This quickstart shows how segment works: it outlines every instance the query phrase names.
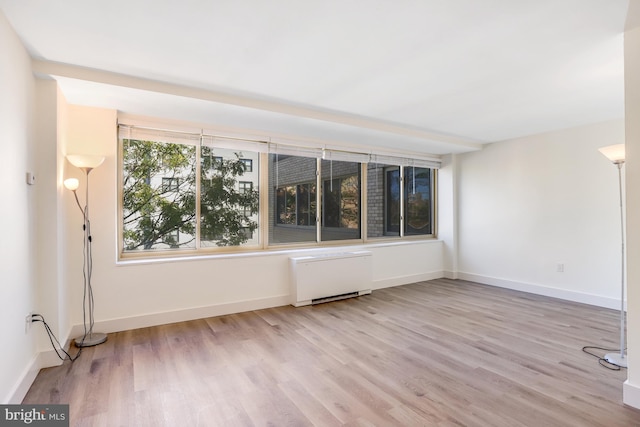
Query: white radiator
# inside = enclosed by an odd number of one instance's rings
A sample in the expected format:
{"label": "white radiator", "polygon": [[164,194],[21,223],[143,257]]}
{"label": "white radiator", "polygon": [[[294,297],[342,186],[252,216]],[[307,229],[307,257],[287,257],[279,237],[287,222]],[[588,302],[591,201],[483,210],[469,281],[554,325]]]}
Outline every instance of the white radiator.
{"label": "white radiator", "polygon": [[292,303],[295,307],[362,295],[371,293],[372,277],[372,253],[368,251],[349,252],[297,257],[290,258],[290,274]]}

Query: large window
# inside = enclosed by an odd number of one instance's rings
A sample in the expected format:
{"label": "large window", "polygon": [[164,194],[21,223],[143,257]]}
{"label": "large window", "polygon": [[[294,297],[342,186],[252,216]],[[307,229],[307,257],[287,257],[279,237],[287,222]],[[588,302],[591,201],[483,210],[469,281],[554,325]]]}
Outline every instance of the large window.
{"label": "large window", "polygon": [[404,167],[404,176],[404,235],[430,235],[432,232],[431,170],[426,168],[412,167]]}
{"label": "large window", "polygon": [[122,211],[123,245],[124,251],[178,248],[195,248],[196,211],[195,207],[196,185],[196,147],[192,145],[159,142],[126,138],[123,142],[123,170]]}
{"label": "large window", "polygon": [[289,155],[270,154],[269,159],[269,184],[270,188],[269,207],[270,218],[269,225],[269,243],[273,245],[294,243],[317,242],[316,222],[317,214],[317,158]]}
{"label": "large window", "polygon": [[269,162],[270,166],[269,179],[273,190],[270,205],[274,222],[270,226],[269,241],[271,245],[309,242],[361,239],[360,225],[361,183],[360,174],[361,164],[356,162],[325,160],[319,162],[316,158],[300,156],[271,154]]}
{"label": "large window", "polygon": [[288,146],[275,146],[267,142],[233,139],[201,134],[163,131],[120,125],[121,159],[121,251],[122,255],[169,251],[214,251],[232,247],[240,247],[256,249],[288,245],[315,245],[327,242],[365,242],[370,239],[434,235],[434,169],[426,166],[438,163],[404,158]]}
{"label": "large window", "polygon": [[[258,159],[258,153],[225,149],[211,146],[202,146],[201,151],[200,217],[200,247],[240,246],[254,246],[259,243],[255,232],[258,228],[259,218],[259,194],[257,190],[259,173],[256,168],[247,169],[246,165],[248,160],[252,162]],[[255,159],[247,159],[248,155]]]}
{"label": "large window", "polygon": [[257,161],[258,153],[224,149],[200,144],[200,140],[166,132],[148,133],[128,130],[123,137],[121,131],[122,151],[122,249],[124,253],[159,250],[192,250],[200,248],[230,246],[254,246],[258,244],[257,235],[259,215],[258,171],[254,166],[247,172],[247,160]]}
{"label": "large window", "polygon": [[322,218],[321,241],[341,240],[360,239],[360,208],[361,194],[360,163],[344,161],[322,160],[321,165],[322,195]]}
{"label": "large window", "polygon": [[433,212],[432,193],[433,183],[432,178],[434,171],[429,168],[370,163],[367,168],[368,184],[368,226],[367,237],[372,238],[394,236],[433,235]]}

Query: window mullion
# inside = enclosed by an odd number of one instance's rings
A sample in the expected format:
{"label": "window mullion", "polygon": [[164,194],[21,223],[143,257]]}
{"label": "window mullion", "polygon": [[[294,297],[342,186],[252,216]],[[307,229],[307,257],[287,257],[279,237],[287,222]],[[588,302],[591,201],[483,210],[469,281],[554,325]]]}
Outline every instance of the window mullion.
{"label": "window mullion", "polygon": [[402,166],[399,167],[400,183],[400,225],[399,236],[402,237],[404,236],[405,212],[404,213],[405,199],[405,193],[404,189],[405,185],[405,168]]}
{"label": "window mullion", "polygon": [[360,236],[363,242],[366,242],[368,237],[368,172],[367,174],[368,165],[365,163],[361,163],[360,166],[360,202]]}
{"label": "window mullion", "polygon": [[195,234],[195,247],[198,251],[201,247],[201,233],[200,229],[201,225],[201,169],[202,171],[201,162],[202,136],[201,134],[199,143],[196,150],[195,168],[196,180],[195,187],[196,185],[195,198],[196,221]]}
{"label": "window mullion", "polygon": [[[269,181],[269,158],[267,153],[260,153],[258,159],[258,169],[259,173],[258,177],[259,187],[259,193],[258,216],[259,226],[258,231],[260,247],[264,249],[270,244],[269,239],[269,192],[270,188]],[[274,191],[274,197],[276,197],[276,193]]]}
{"label": "window mullion", "polygon": [[324,192],[322,187],[321,170],[321,158],[317,158],[316,161],[316,242],[319,243],[321,242],[322,213],[322,205],[321,201]]}

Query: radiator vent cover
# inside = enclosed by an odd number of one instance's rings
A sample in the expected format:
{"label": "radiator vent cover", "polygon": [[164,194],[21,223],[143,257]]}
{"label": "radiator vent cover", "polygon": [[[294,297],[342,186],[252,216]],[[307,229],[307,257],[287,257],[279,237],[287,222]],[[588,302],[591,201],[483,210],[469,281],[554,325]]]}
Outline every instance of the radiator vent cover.
{"label": "radiator vent cover", "polygon": [[372,285],[372,253],[368,251],[356,251],[352,252],[332,253],[290,258],[290,281],[292,300],[292,305],[299,306],[314,304],[352,297],[370,293]]}

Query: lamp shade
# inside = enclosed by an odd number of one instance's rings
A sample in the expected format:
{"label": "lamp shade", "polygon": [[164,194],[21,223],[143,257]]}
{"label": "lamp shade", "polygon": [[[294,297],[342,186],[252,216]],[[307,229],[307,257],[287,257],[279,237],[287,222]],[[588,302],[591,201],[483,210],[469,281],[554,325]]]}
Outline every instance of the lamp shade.
{"label": "lamp shade", "polygon": [[69,178],[65,180],[64,181],[64,185],[68,190],[75,191],[79,186],[79,180],[75,178]]}
{"label": "lamp shade", "polygon": [[612,145],[600,148],[599,151],[611,161],[615,164],[619,164],[624,163],[625,159],[625,144],[615,144],[617,145]]}
{"label": "lamp shade", "polygon": [[73,165],[81,169],[89,171],[99,166],[104,162],[105,158],[104,156],[94,155],[67,155],[66,157],[69,162]]}

